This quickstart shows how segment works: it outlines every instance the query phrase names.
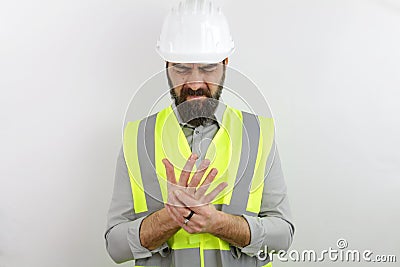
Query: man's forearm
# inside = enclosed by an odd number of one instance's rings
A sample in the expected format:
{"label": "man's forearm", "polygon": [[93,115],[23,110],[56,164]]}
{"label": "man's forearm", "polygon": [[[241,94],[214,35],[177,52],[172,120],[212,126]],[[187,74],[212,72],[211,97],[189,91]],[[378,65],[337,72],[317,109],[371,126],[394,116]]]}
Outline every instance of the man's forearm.
{"label": "man's forearm", "polygon": [[153,250],[161,245],[165,242],[180,229],[180,226],[172,220],[164,208],[150,215],[143,220],[140,229],[140,241],[142,246],[150,250]]}
{"label": "man's forearm", "polygon": [[216,220],[215,227],[211,230],[210,234],[212,234],[222,239],[235,246],[240,247],[245,247],[250,243],[251,235],[249,226],[245,218],[238,216],[233,215],[218,211],[218,219]]}

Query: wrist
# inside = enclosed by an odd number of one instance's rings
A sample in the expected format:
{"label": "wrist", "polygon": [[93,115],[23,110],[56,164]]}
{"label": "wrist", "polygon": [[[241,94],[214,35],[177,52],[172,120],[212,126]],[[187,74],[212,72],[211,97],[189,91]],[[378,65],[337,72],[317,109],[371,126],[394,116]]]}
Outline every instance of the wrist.
{"label": "wrist", "polygon": [[213,218],[212,223],[209,231],[207,231],[211,234],[216,235],[221,232],[221,231],[224,227],[225,224],[226,226],[226,222],[228,214],[225,213],[221,211],[215,210],[216,212],[213,216],[214,220]]}
{"label": "wrist", "polygon": [[160,221],[161,222],[162,222],[161,226],[166,227],[166,230],[178,230],[181,228],[179,224],[173,220],[169,214],[165,207],[159,211]]}

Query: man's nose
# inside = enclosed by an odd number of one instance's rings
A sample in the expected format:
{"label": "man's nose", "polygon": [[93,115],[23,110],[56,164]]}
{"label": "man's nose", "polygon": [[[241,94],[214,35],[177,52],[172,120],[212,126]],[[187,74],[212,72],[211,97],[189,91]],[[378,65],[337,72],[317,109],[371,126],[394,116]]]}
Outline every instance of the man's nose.
{"label": "man's nose", "polygon": [[187,84],[190,89],[194,91],[198,90],[199,89],[204,89],[206,86],[205,82],[197,81],[193,82],[188,82]]}
{"label": "man's nose", "polygon": [[189,78],[188,76],[187,84],[193,91],[197,90],[206,86],[203,75],[197,70],[194,70],[191,74]]}

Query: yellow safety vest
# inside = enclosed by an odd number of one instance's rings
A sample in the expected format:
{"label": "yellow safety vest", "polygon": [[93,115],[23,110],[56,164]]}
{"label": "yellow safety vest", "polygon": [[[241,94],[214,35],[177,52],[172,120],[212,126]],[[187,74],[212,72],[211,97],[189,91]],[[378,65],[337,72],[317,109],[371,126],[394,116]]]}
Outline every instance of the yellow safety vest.
{"label": "yellow safety vest", "polygon": [[[236,215],[246,214],[256,216],[260,213],[266,162],[271,150],[274,138],[274,124],[272,118],[266,118],[239,111],[231,107],[227,106],[223,115],[222,122],[207,151],[205,158],[210,159],[210,168],[218,168],[218,174],[208,190],[210,191],[218,184],[224,180],[229,185],[214,199],[213,204],[220,205],[222,211]],[[174,166],[176,177],[179,177],[182,169],[191,153],[190,147],[171,106],[159,112],[142,120],[128,123],[124,132],[123,150],[131,183],[135,213],[146,215],[161,209],[167,201],[167,182],[164,165],[162,163],[162,158],[168,158]],[[225,241],[208,233],[190,234],[182,229],[168,240],[168,244],[172,250],[179,250],[199,247],[201,266],[204,266],[204,250],[230,250],[230,245]]]}

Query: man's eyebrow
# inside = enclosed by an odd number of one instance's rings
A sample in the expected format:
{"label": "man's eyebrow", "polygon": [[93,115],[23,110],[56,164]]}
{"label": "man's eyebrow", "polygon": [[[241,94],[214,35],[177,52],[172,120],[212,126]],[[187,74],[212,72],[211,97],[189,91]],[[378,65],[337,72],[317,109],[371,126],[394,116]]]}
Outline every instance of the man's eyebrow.
{"label": "man's eyebrow", "polygon": [[200,68],[207,68],[214,67],[218,65],[218,63],[213,63],[209,64],[201,65]]}
{"label": "man's eyebrow", "polygon": [[191,68],[187,66],[186,66],[181,63],[172,63],[172,65],[171,63],[172,67],[185,68]]}

